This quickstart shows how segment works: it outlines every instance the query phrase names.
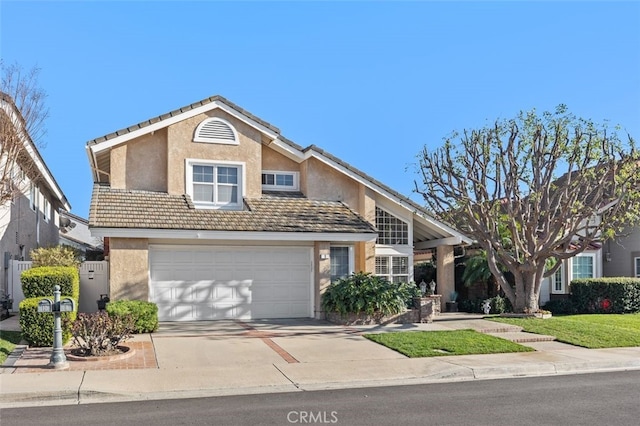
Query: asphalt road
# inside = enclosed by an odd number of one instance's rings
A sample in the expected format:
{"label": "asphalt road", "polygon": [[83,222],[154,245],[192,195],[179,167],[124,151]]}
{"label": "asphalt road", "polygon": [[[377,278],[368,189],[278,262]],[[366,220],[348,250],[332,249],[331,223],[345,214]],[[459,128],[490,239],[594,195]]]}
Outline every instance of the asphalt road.
{"label": "asphalt road", "polygon": [[6,409],[0,410],[0,425],[7,426],[79,424],[96,425],[172,425],[290,425],[294,424],[381,425],[602,425],[612,426],[640,424],[640,371],[466,382],[408,386],[385,387],[189,399]]}

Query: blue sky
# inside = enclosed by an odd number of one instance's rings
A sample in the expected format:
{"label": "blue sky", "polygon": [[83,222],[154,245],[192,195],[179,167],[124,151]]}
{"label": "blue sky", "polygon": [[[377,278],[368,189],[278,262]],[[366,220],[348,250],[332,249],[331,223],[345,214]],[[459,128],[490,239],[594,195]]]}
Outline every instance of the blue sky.
{"label": "blue sky", "polygon": [[549,110],[564,102],[575,115],[619,124],[638,140],[640,136],[640,2],[237,2],[150,2],[40,2],[3,0],[0,4],[0,54],[5,62],[41,68],[40,84],[48,94],[47,147],[40,152],[78,215],[87,216],[93,182],[84,148],[87,141],[218,93],[280,129],[284,136],[303,146],[315,144],[404,194],[411,195],[415,174],[411,166],[423,145],[435,149],[452,130],[479,127],[498,118],[514,117],[519,110]]}

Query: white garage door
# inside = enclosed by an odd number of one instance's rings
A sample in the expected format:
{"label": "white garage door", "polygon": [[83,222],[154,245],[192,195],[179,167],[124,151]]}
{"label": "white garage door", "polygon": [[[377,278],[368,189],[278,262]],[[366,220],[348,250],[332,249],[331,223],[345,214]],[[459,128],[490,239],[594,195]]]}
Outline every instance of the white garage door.
{"label": "white garage door", "polygon": [[291,318],[312,316],[312,249],[305,247],[235,247],[213,246],[158,246],[150,246],[150,300],[158,305],[160,321],[171,321],[211,320],[229,318],[245,319],[268,318]]}

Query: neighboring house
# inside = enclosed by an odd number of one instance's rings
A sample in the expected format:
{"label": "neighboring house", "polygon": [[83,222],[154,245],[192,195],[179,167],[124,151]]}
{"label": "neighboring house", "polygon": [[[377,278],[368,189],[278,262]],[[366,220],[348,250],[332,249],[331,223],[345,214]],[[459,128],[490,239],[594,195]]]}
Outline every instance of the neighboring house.
{"label": "neighboring house", "polygon": [[546,278],[541,286],[539,302],[541,306],[548,301],[551,300],[567,298],[570,292],[570,284],[572,280],[584,278],[598,278],[603,276],[603,257],[602,248],[600,243],[592,243],[588,249],[583,252],[565,260],[561,266],[552,277]]}
{"label": "neighboring house", "polygon": [[610,277],[619,277],[619,276],[640,278],[640,227],[630,228],[626,233],[626,236],[618,238],[614,240],[605,242],[602,250],[604,251],[603,276]]}
{"label": "neighboring house", "polygon": [[88,220],[67,212],[62,212],[60,220],[60,244],[69,246],[75,248],[82,254],[83,260],[102,260],[103,254],[103,244],[102,239],[98,238],[92,236],[88,225]]}
{"label": "neighboring house", "polygon": [[565,261],[559,270],[543,284],[540,296],[540,305],[547,301],[559,298],[566,298],[570,292],[570,284],[573,279],[582,278],[617,277],[640,277],[640,227],[630,228],[625,236],[601,243],[593,243],[588,250]]}
{"label": "neighboring house", "polygon": [[455,230],[429,216],[419,205],[314,145],[304,148],[284,138],[277,128],[217,95],[89,142],[87,150],[95,180],[88,223],[93,236],[105,238],[105,252],[110,264],[110,298],[148,300],[158,304],[160,320],[206,320],[229,318],[323,317],[320,296],[332,280],[356,271],[375,273],[395,282],[412,282],[414,250],[433,248],[437,251],[439,293],[446,299],[453,288],[453,247],[471,241]]}
{"label": "neighboring house", "polygon": [[[19,156],[19,161],[13,164],[7,174],[1,175],[10,177],[4,184],[12,187],[13,198],[0,206],[0,251],[3,257],[3,272],[0,276],[0,292],[7,293],[9,259],[30,260],[29,255],[32,249],[59,244],[59,211],[72,209],[30,137],[20,126],[23,121],[20,114],[13,101],[8,95],[0,92],[0,112],[8,115],[3,115],[4,125],[14,126],[24,145],[23,156]],[[0,161],[0,169],[7,167],[6,155]]]}

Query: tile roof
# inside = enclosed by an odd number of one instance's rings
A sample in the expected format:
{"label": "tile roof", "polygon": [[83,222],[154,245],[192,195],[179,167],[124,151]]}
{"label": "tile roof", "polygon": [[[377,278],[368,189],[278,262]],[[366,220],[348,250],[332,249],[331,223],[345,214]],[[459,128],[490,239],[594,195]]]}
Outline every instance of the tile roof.
{"label": "tile roof", "polygon": [[280,129],[254,115],[223,97],[219,95],[215,95],[191,104],[150,119],[141,122],[100,137],[87,142],[89,146],[97,144],[140,129],[164,120],[184,113],[186,112],[214,102],[222,102],[239,113],[251,119],[274,132],[280,134]]}
{"label": "tile roof", "polygon": [[267,192],[260,199],[245,199],[243,211],[195,209],[189,195],[170,195],[166,193],[137,190],[114,189],[106,185],[94,184],[88,225],[93,228],[112,228],[226,231],[280,232],[333,233],[377,233],[376,228],[341,202],[309,200],[299,193],[289,193]]}
{"label": "tile roof", "polygon": [[[334,156],[315,145],[311,145],[305,148],[286,138],[281,134],[278,128],[254,115],[223,97],[219,95],[215,95],[156,117],[92,140],[87,143],[88,146],[99,144],[131,132],[135,131],[208,104],[215,102],[221,102],[243,115],[266,127],[278,135],[277,138],[293,148],[303,153],[312,151],[338,164],[352,172],[386,192],[392,196],[397,198],[399,202],[405,203],[412,208],[417,213],[427,219],[443,225],[450,228],[450,231],[457,232],[453,226],[442,221],[434,216],[422,206],[414,201],[361,171],[348,163]],[[469,239],[464,235],[464,239]]]}

